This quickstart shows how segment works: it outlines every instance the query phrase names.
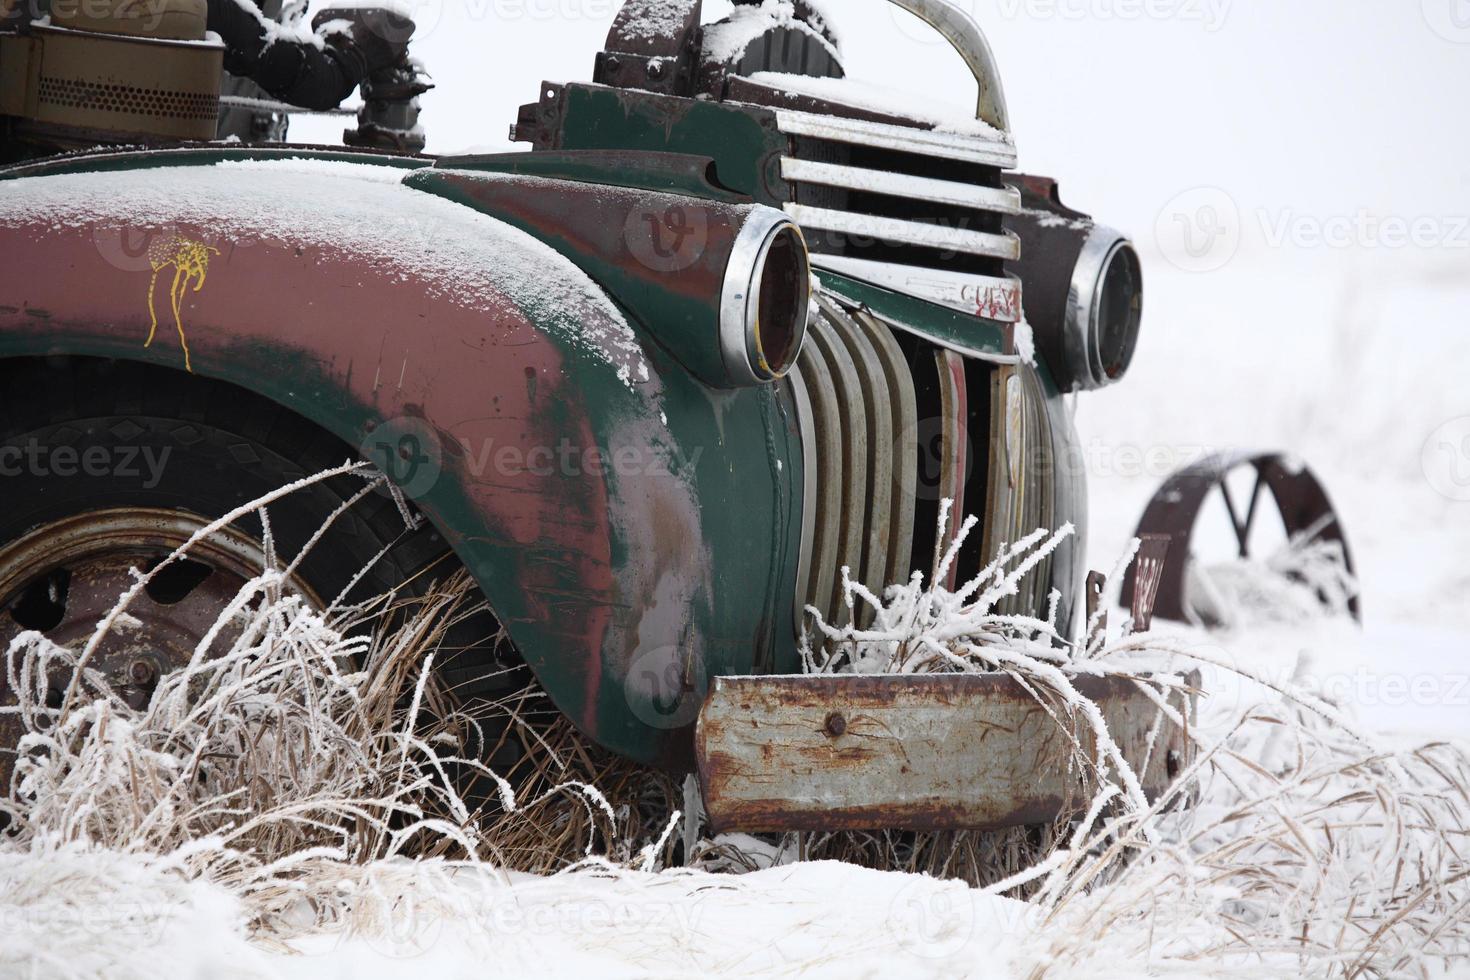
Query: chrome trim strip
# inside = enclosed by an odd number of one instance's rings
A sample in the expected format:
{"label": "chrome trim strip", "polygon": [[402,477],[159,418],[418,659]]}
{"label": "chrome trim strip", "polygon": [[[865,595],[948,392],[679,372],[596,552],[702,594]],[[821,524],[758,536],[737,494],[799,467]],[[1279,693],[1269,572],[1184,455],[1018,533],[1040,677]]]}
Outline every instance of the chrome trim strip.
{"label": "chrome trim strip", "polygon": [[[809,343],[804,350],[799,368],[811,400],[816,462],[814,480],[816,499],[813,527],[812,566],[808,590],[802,597],[803,605],[811,605],[830,621],[832,614],[830,600],[834,593],[838,566],[844,456],[841,414],[830,369],[821,345]],[[805,629],[805,607],[801,628]]]}
{"label": "chrome trim strip", "polygon": [[785,212],[799,224],[807,227],[884,241],[959,252],[1012,261],[1020,258],[1020,241],[1012,231],[998,235],[828,209],[789,203],[785,205]]}
{"label": "chrome trim strip", "polygon": [[936,346],[951,350],[970,358],[998,365],[1018,365],[1023,362],[1019,355],[998,354],[987,350],[959,345],[922,329],[883,314],[829,286],[824,281],[823,292],[837,298],[848,308],[863,310],[884,324],[897,331],[920,337]]}
{"label": "chrome trim strip", "polygon": [[[990,474],[986,500],[986,524],[983,538],[986,560],[991,560],[1000,550],[1039,529],[1055,531],[1055,475],[1049,463],[1053,456],[1052,434],[1044,395],[1039,378],[1033,367],[999,368],[992,375],[991,390]],[[1049,556],[1026,576],[1015,595],[1004,598],[997,605],[998,613],[1042,617],[1046,610],[1053,560]]]}
{"label": "chrome trim strip", "polygon": [[1018,323],[1022,318],[1022,287],[1018,276],[998,278],[849,257],[814,253],[811,257],[814,268],[829,270],[972,315],[1007,323]]}
{"label": "chrome trim strip", "polygon": [[803,634],[805,625],[805,606],[810,595],[817,503],[817,441],[813,405],[799,365],[787,374],[802,445],[803,475],[801,529],[796,582],[796,600],[793,607],[793,628],[798,639]]}
{"label": "chrome trim strip", "polygon": [[967,12],[943,0],[889,0],[935,28],[958,52],[972,72],[978,85],[977,118],[1002,131],[1009,131],[1008,109],[1000,75],[993,53],[981,28]]}
{"label": "chrome trim strip", "polygon": [[889,401],[893,408],[893,427],[892,515],[890,525],[889,564],[884,578],[887,585],[905,582],[911,570],[917,490],[917,471],[919,424],[917,413],[917,398],[912,373],[891,329],[865,311],[853,310],[853,319],[866,333],[884,365],[889,389]]}
{"label": "chrome trim strip", "polygon": [[842,448],[840,477],[841,499],[837,561],[833,564],[834,586],[829,606],[828,624],[838,626],[847,625],[851,620],[842,614],[845,608],[839,572],[842,567],[848,567],[850,576],[862,581],[869,454],[866,424],[865,392],[855,364],[832,326],[824,317],[815,324],[811,334],[815,347],[821,350],[831,370],[839,413],[839,436]]}
{"label": "chrome trim strip", "polygon": [[[865,394],[863,419],[854,421],[866,426],[867,458],[867,480],[861,509],[863,513],[863,557],[861,567],[853,569],[853,577],[879,596],[888,584],[888,551],[891,535],[894,434],[893,407],[887,397],[888,381],[883,362],[863,331],[843,310],[826,297],[818,297],[826,320],[843,343],[857,370],[860,388]],[[867,626],[873,610],[863,607],[859,626]]]}
{"label": "chrome trim strip", "polygon": [[1015,168],[1017,161],[1016,149],[1007,137],[987,137],[947,133],[933,130],[789,110],[777,110],[777,125],[780,132],[788,135],[803,136],[887,149],[914,154],[969,162],[1009,169]]}
{"label": "chrome trim strip", "polygon": [[1008,214],[1019,214],[1022,209],[1022,199],[1019,191],[1012,187],[995,188],[919,176],[790,157],[782,157],[782,179],[794,182],[816,184],[884,195],[912,200],[919,200]]}
{"label": "chrome trim strip", "polygon": [[[938,350],[934,352],[939,376],[943,433],[940,486],[941,499],[947,498],[953,501],[946,526],[935,557],[936,564],[957,537],[965,518],[965,494],[968,471],[968,397],[964,358],[950,350]],[[956,588],[959,562],[955,561],[949,567],[943,584],[945,589],[952,591]]]}

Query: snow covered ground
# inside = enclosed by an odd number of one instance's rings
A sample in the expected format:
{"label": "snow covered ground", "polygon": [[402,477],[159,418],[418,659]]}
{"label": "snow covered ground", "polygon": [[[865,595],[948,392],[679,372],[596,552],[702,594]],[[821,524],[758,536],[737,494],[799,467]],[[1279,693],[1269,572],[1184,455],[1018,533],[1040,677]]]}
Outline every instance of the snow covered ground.
{"label": "snow covered ground", "polygon": [[[1164,471],[1213,447],[1291,447],[1319,471],[1344,513],[1363,579],[1364,630],[1342,623],[1251,628],[1213,636],[1184,631],[1226,659],[1281,682],[1305,672],[1358,722],[1387,740],[1470,739],[1470,611],[1465,555],[1470,552],[1470,503],[1458,499],[1454,457],[1440,454],[1430,437],[1447,422],[1470,413],[1470,397],[1458,382],[1468,354],[1459,321],[1470,295],[1433,263],[1369,277],[1341,257],[1281,256],[1206,276],[1185,273],[1153,253],[1147,339],[1133,376],[1114,390],[1082,399],[1077,412],[1093,478],[1092,564],[1108,568]],[[183,884],[141,856],[65,850],[46,858],[46,872],[63,885],[35,890],[36,863],[21,855],[0,856],[1,901],[0,975],[152,976],[166,962],[170,975],[208,977],[595,976],[1028,977],[1135,977],[1153,975],[1146,957],[1093,958],[1083,965],[1054,962],[1051,944],[1070,920],[1044,922],[1026,905],[934,879],[822,863],[785,865],[738,877],[684,871],[583,873],[549,879],[465,871],[451,889],[388,888],[357,932],[311,936],[278,950],[246,942],[238,898],[204,883]],[[1217,676],[1203,719],[1222,718],[1271,693]],[[1191,976],[1297,976],[1297,968],[1208,960],[1192,964]]]}
{"label": "snow covered ground", "polygon": [[[1363,585],[1364,629],[1329,623],[1192,637],[1271,678],[1311,677],[1365,727],[1387,738],[1470,740],[1470,388],[1463,379],[1470,360],[1470,242],[1459,245],[1454,200],[1442,205],[1438,247],[1384,249],[1361,236],[1348,247],[1321,247],[1301,237],[1271,244],[1283,213],[1250,168],[1269,166],[1249,153],[1202,175],[1231,190],[1172,199],[1177,183],[1155,201],[1136,182],[1119,191],[1117,222],[1136,234],[1144,255],[1149,289],[1143,346],[1127,383],[1080,400],[1077,413],[1092,482],[1091,550],[1095,567],[1110,568],[1154,488],[1169,471],[1217,447],[1285,448],[1296,452],[1321,475],[1345,519]],[[1083,966],[1053,964],[1047,940],[1076,922],[1037,922],[1026,905],[931,879],[824,864],[788,865],[738,877],[688,872],[587,874],[550,879],[467,874],[453,890],[408,894],[374,929],[312,937],[285,951],[246,943],[237,898],[203,883],[184,885],[138,856],[62,851],[45,868],[62,885],[25,900],[14,882],[37,872],[25,856],[0,855],[0,975],[260,977],[544,976],[655,977],[713,976],[902,977],[1137,977],[1151,974],[1147,960],[1098,956]],[[1108,217],[1107,161],[1152,159],[1177,182],[1191,164],[1138,149],[1107,148],[1111,118],[1098,111],[1096,134],[1043,133],[1035,104],[1026,113],[1025,81],[1043,70],[1043,60],[997,42],[1003,65],[1019,68],[1012,110],[1034,130],[1020,133],[1022,147],[1095,145],[1098,166],[1078,204]],[[1240,243],[1192,254],[1170,230],[1179,218],[1199,230],[1233,207]],[[1370,202],[1379,214],[1422,215],[1422,198],[1355,197],[1349,189],[1316,210],[1319,224]],[[1293,977],[1297,969],[1206,961],[1176,976]],[[569,69],[516,69],[520,79],[581,75],[591,47],[556,44]],[[1204,712],[1219,715],[1269,693],[1222,683]],[[1168,58],[1183,61],[1188,51],[1180,26],[1167,45]],[[1356,173],[1391,187],[1387,171],[1359,162]],[[1030,25],[1011,20],[999,32],[1019,44]],[[495,83],[508,107],[522,97],[507,81]],[[1061,71],[1093,72],[1091,63],[1063,61]],[[1456,171],[1437,187],[1464,186],[1463,168]],[[600,32],[579,21],[570,26],[595,41]],[[1063,46],[1080,27],[1058,24]],[[1342,190],[1341,176],[1325,173],[1323,185]],[[1176,158],[1194,141],[1176,133]],[[1089,170],[1085,159],[1069,164],[1068,175]],[[1356,145],[1366,130],[1344,125]]]}

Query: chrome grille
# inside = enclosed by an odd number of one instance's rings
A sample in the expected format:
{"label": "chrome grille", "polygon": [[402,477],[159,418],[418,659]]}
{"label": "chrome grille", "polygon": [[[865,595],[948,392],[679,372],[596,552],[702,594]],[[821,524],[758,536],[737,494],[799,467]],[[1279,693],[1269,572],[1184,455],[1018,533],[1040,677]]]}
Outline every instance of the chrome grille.
{"label": "chrome grille", "polygon": [[[1052,435],[1044,395],[1035,368],[977,361],[911,336],[833,294],[822,294],[803,355],[788,380],[802,430],[806,473],[803,540],[798,588],[800,631],[809,605],[830,624],[844,626],[851,622],[842,597],[840,569],[847,566],[853,579],[877,594],[919,569],[931,578],[933,554],[952,539],[934,540],[933,520],[942,497],[957,501],[950,536],[968,511],[982,520],[944,584],[951,588],[970,580],[1006,546],[1042,527],[1051,531],[1055,513]],[[1039,616],[1046,614],[1052,562],[1046,560],[1024,579],[1019,594],[1002,602],[999,612]],[[926,395],[921,397],[916,370],[926,375]]]}
{"label": "chrome grille", "polygon": [[845,626],[849,621],[842,598],[840,569],[847,566],[853,579],[877,592],[906,576],[912,559],[918,424],[913,378],[891,330],[862,311],[846,309],[829,297],[823,295],[805,349],[790,378],[807,448],[807,523],[809,545],[804,543],[799,596],[803,605],[815,607],[827,622]]}
{"label": "chrome grille", "polygon": [[1003,226],[1005,217],[1021,212],[1020,192],[1002,183],[1002,170],[1016,166],[1016,154],[1008,137],[950,134],[916,127],[784,110],[777,112],[777,127],[791,139],[791,150],[781,161],[781,174],[793,191],[785,209],[807,232],[815,265],[937,302],[968,313],[1015,323],[1020,317],[1019,284],[1003,267],[1020,256],[1019,239]]}
{"label": "chrome grille", "polygon": [[[991,375],[990,394],[991,432],[984,530],[984,555],[992,561],[1002,549],[1039,529],[1055,531],[1054,447],[1044,394],[1035,368],[1024,366],[997,366]],[[1045,612],[1051,575],[1051,559],[1047,559],[1021,582],[1018,594],[1003,601],[996,611],[1006,614],[1035,615]]]}

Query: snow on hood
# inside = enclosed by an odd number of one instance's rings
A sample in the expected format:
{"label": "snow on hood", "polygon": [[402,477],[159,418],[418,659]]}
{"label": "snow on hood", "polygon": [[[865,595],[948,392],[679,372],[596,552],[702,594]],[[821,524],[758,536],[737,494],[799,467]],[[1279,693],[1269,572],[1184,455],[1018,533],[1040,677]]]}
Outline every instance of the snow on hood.
{"label": "snow on hood", "polygon": [[631,21],[627,26],[629,36],[637,38],[673,38],[683,24],[689,7],[687,0],[646,0],[641,5],[643,9],[641,16]]}
{"label": "snow on hood", "polygon": [[932,100],[928,97],[843,78],[817,77],[775,72],[757,72],[747,76],[751,81],[786,93],[816,98],[874,112],[908,118],[944,133],[990,139],[1013,145],[1012,137],[976,117],[974,111]]}
{"label": "snow on hood", "polygon": [[730,64],[738,60],[753,42],[769,31],[779,28],[786,28],[805,33],[819,41],[840,64],[841,58],[840,51],[816,29],[796,17],[794,7],[790,0],[765,0],[760,6],[737,6],[726,21],[707,26],[703,35],[703,54],[706,61],[718,64]]}
{"label": "snow on hood", "polygon": [[41,175],[6,181],[0,196],[0,224],[30,223],[69,228],[194,224],[243,240],[271,239],[293,245],[361,255],[386,277],[424,282],[432,296],[476,311],[510,296],[556,336],[582,352],[610,364],[627,386],[650,379],[650,371],[636,336],[622,313],[590,277],[553,248],[500,220],[401,184],[409,170],[387,166],[299,158],[263,161],[225,161],[213,165],[127,171]]}

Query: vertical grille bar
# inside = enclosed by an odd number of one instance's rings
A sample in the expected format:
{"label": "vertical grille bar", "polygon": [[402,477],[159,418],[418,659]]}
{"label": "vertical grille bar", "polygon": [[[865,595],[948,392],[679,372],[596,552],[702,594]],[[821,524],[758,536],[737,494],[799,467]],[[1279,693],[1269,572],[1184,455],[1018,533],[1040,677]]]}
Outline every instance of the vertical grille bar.
{"label": "vertical grille bar", "polygon": [[798,597],[803,606],[812,605],[825,619],[832,616],[831,600],[837,575],[842,504],[842,461],[844,454],[841,420],[832,373],[822,348],[817,343],[805,344],[796,369],[801,376],[811,412],[811,426],[816,446],[815,465],[807,471],[805,479],[815,485],[814,512],[804,518],[811,523],[813,539],[807,587]]}
{"label": "vertical grille bar", "polygon": [[862,567],[853,566],[852,576],[877,595],[886,587],[889,568],[888,553],[891,541],[894,435],[893,414],[884,367],[876,350],[853,320],[834,303],[825,297],[819,300],[826,319],[853,362],[864,398],[866,441],[870,454],[867,460],[865,484],[853,488],[865,496],[861,507],[853,509],[853,519],[862,511]]}
{"label": "vertical grille bar", "polygon": [[[845,564],[857,580],[876,593],[908,576],[912,559],[918,459],[918,422],[915,383],[902,350],[887,325],[824,294],[805,349],[790,381],[805,442],[807,485],[804,491],[803,559],[799,575],[800,603],[817,608],[828,623],[847,624],[838,572]],[[871,611],[864,610],[859,625],[871,623]]]}
{"label": "vertical grille bar", "polygon": [[[809,333],[809,345],[817,349],[828,366],[837,403],[837,424],[842,446],[839,489],[842,502],[838,524],[838,561],[834,571],[847,566],[851,575],[860,579],[862,575],[868,489],[868,470],[871,448],[868,440],[866,394],[857,367],[831,322],[824,315],[814,323]],[[830,609],[829,623],[846,626],[841,583],[837,577],[830,599],[816,594],[818,608]]]}
{"label": "vertical grille bar", "polygon": [[[939,372],[942,408],[943,446],[941,462],[941,499],[949,499],[954,503],[938,550],[941,555],[948,549],[956,537],[964,519],[963,508],[967,475],[968,423],[968,395],[963,357],[951,350],[939,349],[934,352]],[[943,583],[945,588],[954,590],[960,563],[954,562],[949,567]]]}
{"label": "vertical grille bar", "polygon": [[[1055,518],[1053,477],[1050,469],[1053,449],[1043,392],[1034,368],[1024,365],[997,367],[993,373],[991,390],[990,481],[987,498],[984,553],[987,561],[993,560],[1001,549],[1040,529],[1055,530],[1051,525]],[[996,610],[1002,614],[1037,615],[1044,611],[1047,598],[1046,590],[1051,577],[1051,559],[1041,562],[1020,584],[1018,593],[1002,601]]]}
{"label": "vertical grille bar", "polygon": [[890,329],[866,312],[858,311],[853,318],[877,353],[883,367],[893,419],[893,465],[890,496],[892,511],[889,521],[888,565],[882,577],[885,584],[894,584],[906,579],[911,570],[917,485],[917,466],[919,423],[914,382],[903,354]]}

